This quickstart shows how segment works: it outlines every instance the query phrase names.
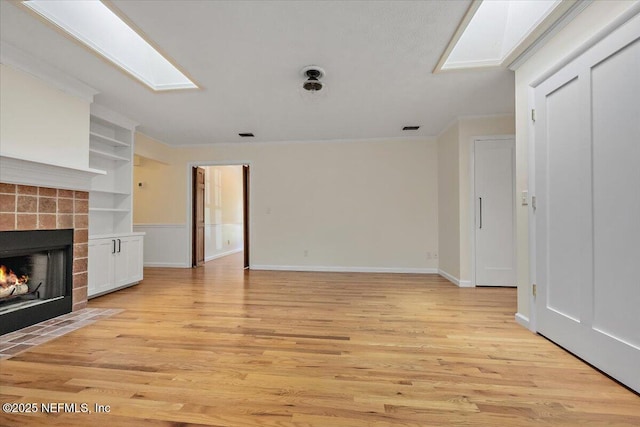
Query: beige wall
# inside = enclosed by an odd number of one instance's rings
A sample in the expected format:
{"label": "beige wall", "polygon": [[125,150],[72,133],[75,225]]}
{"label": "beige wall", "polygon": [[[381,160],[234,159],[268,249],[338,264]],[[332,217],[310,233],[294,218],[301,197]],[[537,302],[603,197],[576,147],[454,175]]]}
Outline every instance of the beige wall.
{"label": "beige wall", "polygon": [[459,193],[460,189],[459,180],[459,126],[457,121],[437,138],[438,154],[438,210],[439,228],[438,232],[439,248],[439,269],[455,278],[460,278],[460,200]]}
{"label": "beige wall", "polygon": [[9,66],[0,64],[0,154],[40,162],[75,168],[85,169],[89,167],[89,125],[90,109],[89,102],[73,96],[52,87],[38,78]]}
{"label": "beige wall", "polygon": [[[174,158],[175,150],[140,133],[135,133],[135,152],[138,157],[136,164],[133,169],[133,224],[184,224],[186,220],[185,215],[186,201],[185,197],[186,185],[184,175],[179,162]],[[138,183],[143,183],[142,187],[138,187]],[[180,185],[183,182],[185,186]]]}
{"label": "beige wall", "polygon": [[471,276],[471,225],[473,212],[470,203],[472,189],[470,171],[473,142],[475,137],[506,135],[513,135],[515,131],[514,115],[504,116],[464,117],[457,120],[437,138],[438,150],[439,184],[438,202],[439,206],[439,238],[440,262],[439,269],[447,273],[464,285],[470,284]]}
{"label": "beige wall", "polygon": [[[516,186],[517,195],[528,188],[529,128],[529,90],[531,83],[582,45],[617,17],[632,7],[637,5],[637,2],[627,1],[596,1],[591,4],[520,67],[516,71],[516,167],[517,175]],[[530,315],[531,293],[531,282],[529,274],[529,241],[528,237],[529,217],[529,211],[528,207],[517,204],[518,302],[518,313],[528,319]]]}
{"label": "beige wall", "polygon": [[[138,213],[139,201],[135,202],[135,222],[162,222],[187,223],[187,177],[190,163],[249,163],[251,167],[251,207],[252,265],[272,266],[389,268],[415,270],[436,269],[438,260],[426,258],[438,251],[437,219],[437,146],[432,140],[411,141],[382,141],[254,144],[221,144],[210,147],[174,149],[171,154],[171,163],[154,171],[154,175],[145,175],[148,182],[143,211]],[[171,207],[171,214],[165,213],[166,194],[171,194],[171,204],[180,207],[177,212]],[[145,142],[145,149],[154,144],[161,152],[167,149],[162,144]],[[151,185],[153,176],[162,182]]]}

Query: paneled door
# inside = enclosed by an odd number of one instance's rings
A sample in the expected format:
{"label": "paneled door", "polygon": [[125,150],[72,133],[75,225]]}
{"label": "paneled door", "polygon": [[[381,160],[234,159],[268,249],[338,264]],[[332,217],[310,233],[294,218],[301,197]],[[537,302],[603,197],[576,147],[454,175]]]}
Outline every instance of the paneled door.
{"label": "paneled door", "polygon": [[475,286],[516,286],[515,257],[515,140],[510,139],[476,140],[474,146],[474,174],[476,211],[475,232]]}
{"label": "paneled door", "polygon": [[638,269],[640,256],[640,16],[636,16],[535,87],[535,174],[536,208],[533,215],[535,220],[537,297],[536,302],[537,328],[539,332],[636,391],[640,391],[640,275]]}

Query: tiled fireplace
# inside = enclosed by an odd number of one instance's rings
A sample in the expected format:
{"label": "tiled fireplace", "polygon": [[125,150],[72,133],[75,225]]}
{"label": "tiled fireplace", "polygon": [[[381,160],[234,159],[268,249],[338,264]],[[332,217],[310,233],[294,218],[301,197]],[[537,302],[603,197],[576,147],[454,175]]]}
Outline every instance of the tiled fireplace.
{"label": "tiled fireplace", "polygon": [[[88,192],[52,188],[0,183],[0,233],[9,231],[14,232],[20,230],[73,230],[65,232],[41,233],[6,233],[1,240],[6,247],[13,236],[25,236],[27,240],[32,240],[36,246],[43,248],[47,245],[41,240],[53,242],[51,247],[59,249],[37,251],[32,262],[20,244],[15,257],[6,258],[18,264],[28,263],[42,265],[33,269],[43,269],[48,264],[64,264],[62,252],[64,245],[60,239],[73,236],[73,246],[68,247],[69,258],[68,265],[71,272],[71,301],[67,308],[76,311],[87,306],[88,226]],[[38,283],[29,283],[29,291],[33,291]],[[20,278],[15,277],[9,281],[13,283],[20,282]],[[9,302],[0,300],[0,309]],[[51,289],[42,288],[41,292],[52,293]],[[49,261],[39,261],[42,257],[49,258]],[[52,267],[59,270],[63,267]],[[0,252],[8,248],[2,247]],[[7,285],[5,278],[5,291]],[[8,270],[3,274],[9,274]],[[61,259],[56,261],[57,256]],[[12,302],[17,298],[12,298]]]}

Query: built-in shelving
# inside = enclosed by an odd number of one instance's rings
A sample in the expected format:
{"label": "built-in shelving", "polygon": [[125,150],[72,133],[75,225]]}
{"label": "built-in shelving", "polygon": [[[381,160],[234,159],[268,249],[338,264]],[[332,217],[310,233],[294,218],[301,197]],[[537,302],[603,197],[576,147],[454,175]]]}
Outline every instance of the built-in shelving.
{"label": "built-in shelving", "polygon": [[90,148],[89,152],[96,156],[102,157],[107,159],[119,161],[129,162],[130,160],[129,158],[121,156],[111,153],[92,148]]}
{"label": "built-in shelving", "polygon": [[103,175],[92,178],[89,196],[88,288],[88,297],[94,297],[134,284],[143,279],[143,233],[132,233],[132,198],[134,133],[136,124],[118,114],[100,106],[93,104],[91,108],[89,144],[89,164],[91,168],[104,171]]}
{"label": "built-in shelving", "polygon": [[123,213],[127,213],[131,211],[127,209],[109,208],[89,208],[89,212],[104,212]]}
{"label": "built-in shelving", "polygon": [[90,137],[95,140],[101,143],[105,143],[114,147],[129,147],[130,145],[128,142],[115,139],[116,138],[109,137],[96,132],[90,131]]}
{"label": "built-in shelving", "polygon": [[89,236],[106,235],[117,233],[132,233],[132,176],[134,133],[136,124],[116,113],[93,103],[91,107],[89,145],[89,164],[91,168],[105,171],[104,175],[97,176],[92,179],[89,200]]}

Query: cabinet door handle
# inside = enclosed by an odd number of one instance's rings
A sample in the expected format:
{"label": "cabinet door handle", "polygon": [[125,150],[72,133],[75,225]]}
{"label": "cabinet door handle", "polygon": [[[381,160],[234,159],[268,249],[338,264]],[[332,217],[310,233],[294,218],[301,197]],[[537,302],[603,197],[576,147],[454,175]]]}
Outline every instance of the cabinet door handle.
{"label": "cabinet door handle", "polygon": [[115,254],[116,252],[116,242],[114,238],[112,241],[113,245],[112,250],[112,254]]}
{"label": "cabinet door handle", "polygon": [[479,200],[479,228],[482,229],[482,219],[483,221],[482,214],[482,197],[480,197]]}
{"label": "cabinet door handle", "polygon": [[118,241],[118,253],[122,252],[121,251],[121,239],[117,239]]}

